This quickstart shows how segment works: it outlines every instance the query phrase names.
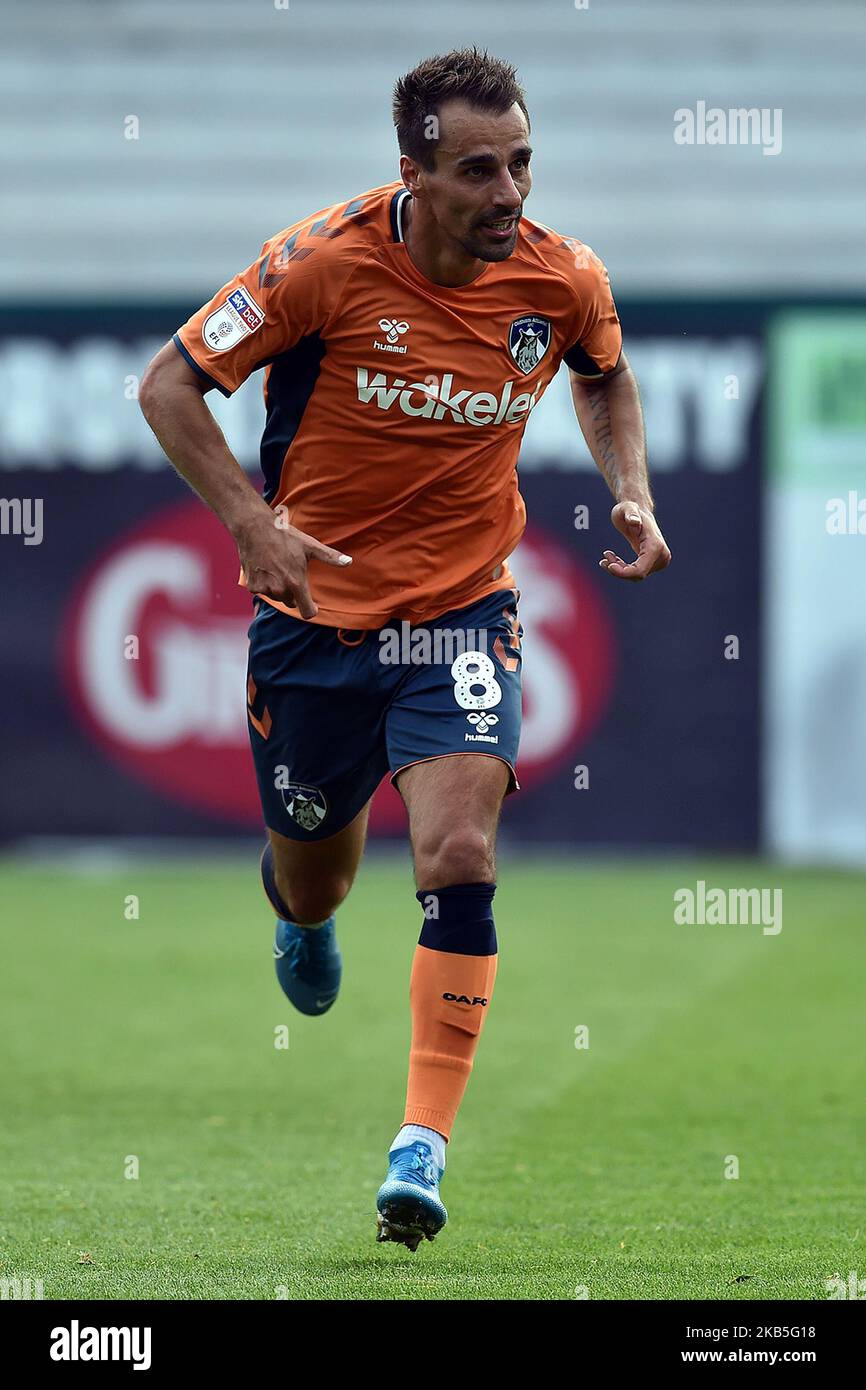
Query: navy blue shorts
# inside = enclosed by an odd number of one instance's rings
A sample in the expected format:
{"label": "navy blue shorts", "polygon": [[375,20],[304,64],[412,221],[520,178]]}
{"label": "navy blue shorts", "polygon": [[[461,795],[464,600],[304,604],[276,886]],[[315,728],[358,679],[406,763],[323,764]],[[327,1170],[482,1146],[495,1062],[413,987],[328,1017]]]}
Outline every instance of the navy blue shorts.
{"label": "navy blue shorts", "polygon": [[248,724],[265,824],[294,841],[325,839],[347,826],[370,798],[387,772],[394,776],[411,764],[455,753],[483,753],[501,758],[512,770],[508,791],[517,789],[515,769],[521,722],[521,637],[516,591],[506,588],[419,626],[395,619],[380,630],[345,630],[297,620],[260,599],[249,631]]}

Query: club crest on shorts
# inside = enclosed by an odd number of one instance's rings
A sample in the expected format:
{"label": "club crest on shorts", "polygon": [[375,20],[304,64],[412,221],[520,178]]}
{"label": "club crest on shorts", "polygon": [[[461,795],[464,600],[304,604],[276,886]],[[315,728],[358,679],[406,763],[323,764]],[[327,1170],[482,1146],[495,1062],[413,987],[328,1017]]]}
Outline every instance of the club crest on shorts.
{"label": "club crest on shorts", "polygon": [[540,362],[549,348],[551,339],[551,323],[547,318],[537,315],[529,314],[516,319],[510,324],[508,343],[510,355],[524,375],[531,373]]}
{"label": "club crest on shorts", "polygon": [[280,789],[287,812],[299,827],[308,831],[313,831],[321,825],[328,813],[328,804],[324,795],[319,789],[291,782]]}

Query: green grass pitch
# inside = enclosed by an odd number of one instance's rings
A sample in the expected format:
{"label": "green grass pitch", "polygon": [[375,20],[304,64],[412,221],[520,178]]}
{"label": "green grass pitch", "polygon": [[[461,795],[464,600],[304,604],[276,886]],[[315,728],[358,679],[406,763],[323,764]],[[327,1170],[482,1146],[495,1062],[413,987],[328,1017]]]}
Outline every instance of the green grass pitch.
{"label": "green grass pitch", "polygon": [[[761,863],[519,860],[502,853],[496,907],[501,969],[476,1066],[452,1141],[443,1193],[451,1218],[443,1234],[415,1254],[374,1241],[374,1203],[388,1146],[401,1120],[409,1026],[407,979],[420,919],[407,859],[369,859],[338,919],[345,966],[342,995],[329,1015],[314,1021],[295,1014],[276,986],[271,957],[272,926],[257,883],[256,858],[120,866],[82,873],[8,862],[2,869],[2,1223],[0,1276],[42,1278],[45,1298],[287,1299],[824,1299],[829,1275],[866,1274],[863,1149],[866,1090],[862,1085],[864,879],[853,874],[786,871]],[[783,930],[772,937],[756,926],[675,926],[672,893],[702,877],[713,885],[782,887]],[[289,1049],[274,1047],[278,1026],[289,1025]],[[139,896],[138,921],[123,915],[130,894]],[[579,1026],[589,1029],[589,1048],[574,1047]],[[739,1162],[739,1178],[724,1177],[729,1155]]]}

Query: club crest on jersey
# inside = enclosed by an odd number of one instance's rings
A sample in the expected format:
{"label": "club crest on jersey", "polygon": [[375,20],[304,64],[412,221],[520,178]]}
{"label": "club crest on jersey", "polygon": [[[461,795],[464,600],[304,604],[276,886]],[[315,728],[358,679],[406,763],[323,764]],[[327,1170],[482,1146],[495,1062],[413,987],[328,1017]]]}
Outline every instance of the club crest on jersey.
{"label": "club crest on jersey", "polygon": [[246,290],[238,288],[231,293],[223,304],[208,316],[202,328],[202,338],[211,351],[227,351],[243,338],[259,329],[264,321],[264,314]]}
{"label": "club crest on jersey", "polygon": [[324,795],[319,789],[291,782],[280,789],[286,809],[293,820],[304,830],[313,831],[321,825],[328,813],[328,804]]}
{"label": "club crest on jersey", "polygon": [[546,317],[529,314],[516,319],[510,324],[508,343],[510,355],[520,370],[525,374],[531,373],[544,357],[550,345],[551,337],[551,323]]}

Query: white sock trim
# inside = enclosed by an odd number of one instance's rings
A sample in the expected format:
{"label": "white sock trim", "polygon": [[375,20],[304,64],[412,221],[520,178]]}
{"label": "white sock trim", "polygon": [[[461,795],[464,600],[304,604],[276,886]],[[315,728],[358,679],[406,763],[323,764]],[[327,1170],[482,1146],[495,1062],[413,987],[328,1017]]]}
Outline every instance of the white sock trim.
{"label": "white sock trim", "polygon": [[439,1132],[424,1126],[413,1124],[407,1124],[402,1126],[391,1145],[389,1152],[397,1148],[407,1147],[415,1142],[424,1142],[430,1146],[433,1156],[439,1168],[444,1169],[446,1161],[445,1154],[447,1141]]}

